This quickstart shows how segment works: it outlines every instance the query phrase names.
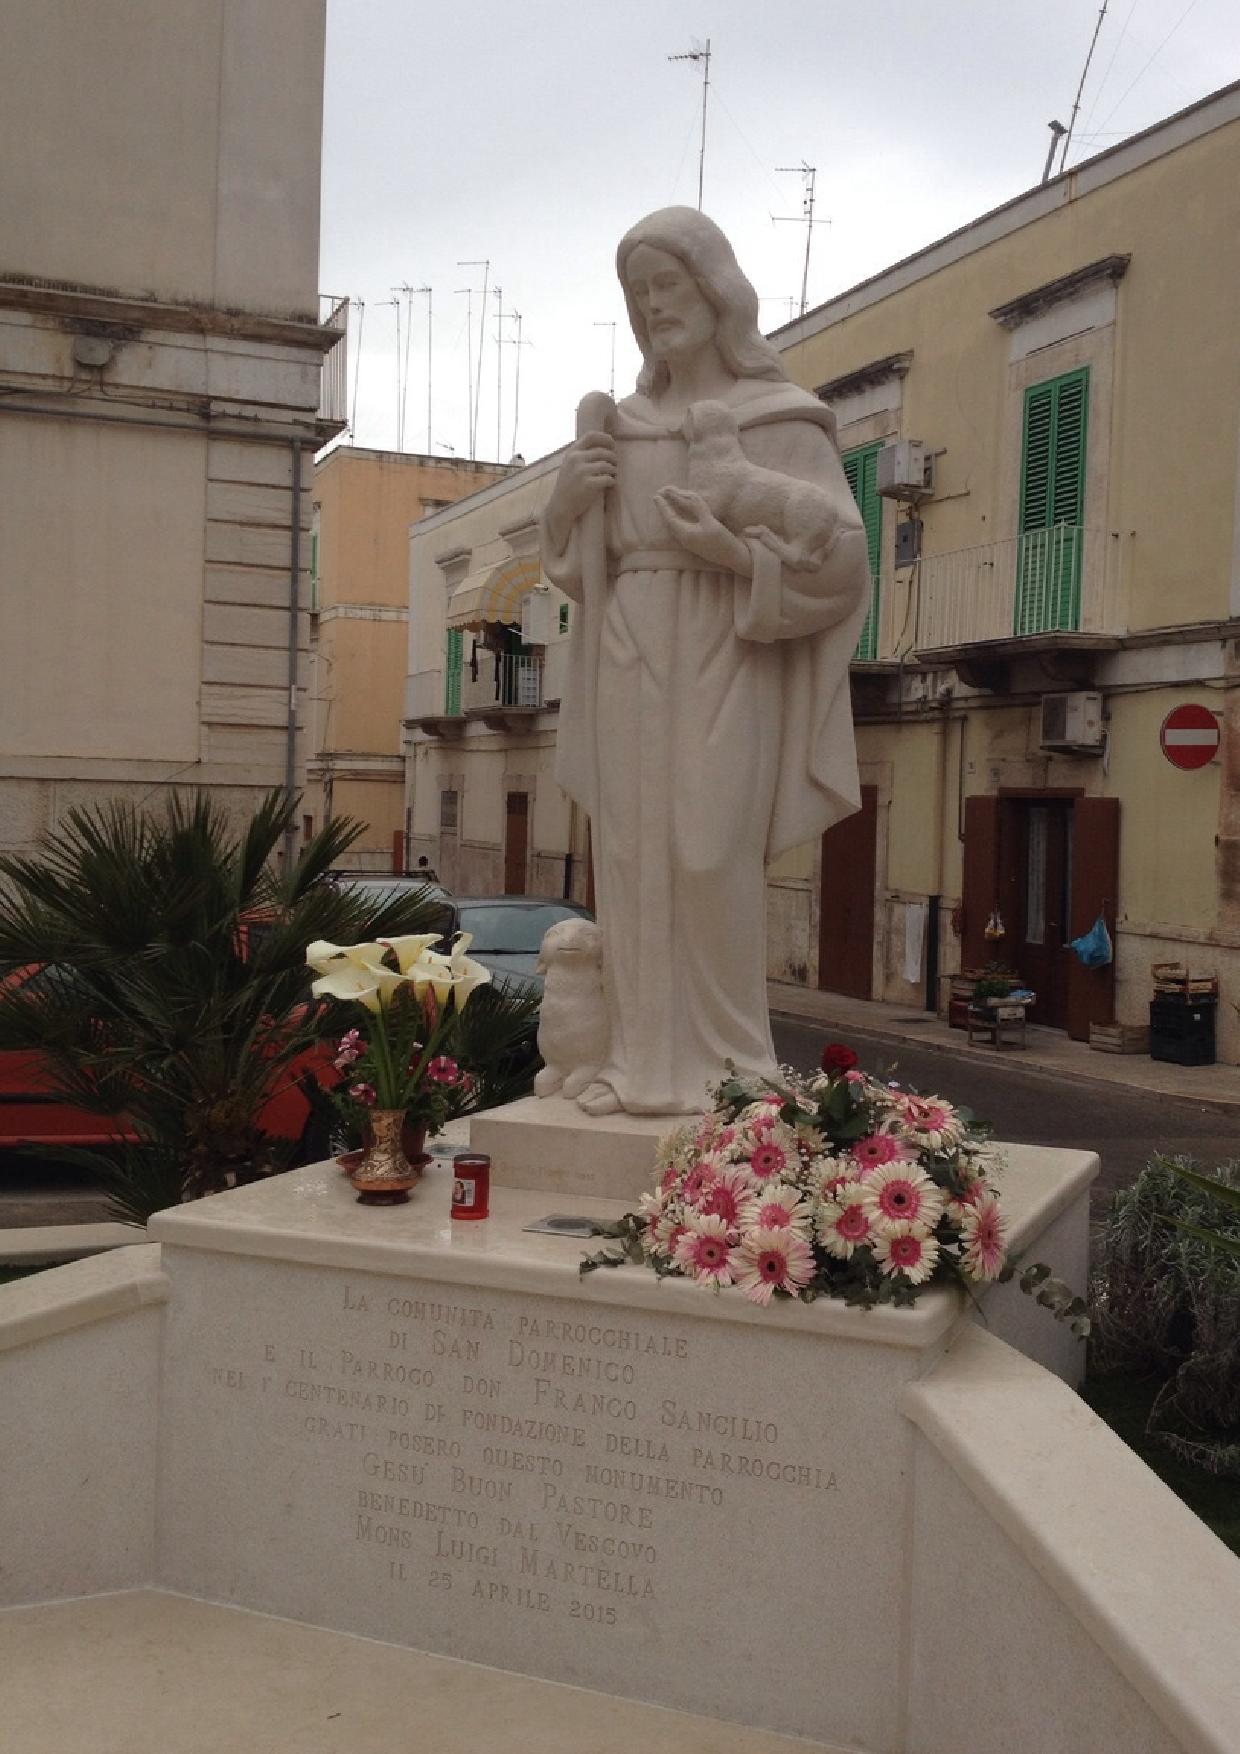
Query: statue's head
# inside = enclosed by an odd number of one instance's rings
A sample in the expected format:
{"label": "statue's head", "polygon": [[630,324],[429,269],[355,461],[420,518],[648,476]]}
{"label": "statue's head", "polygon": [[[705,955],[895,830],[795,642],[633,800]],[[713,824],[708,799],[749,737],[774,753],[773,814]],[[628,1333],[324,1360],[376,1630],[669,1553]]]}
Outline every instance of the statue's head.
{"label": "statue's head", "polygon": [[695,209],[681,206],[657,210],[636,223],[623,237],[617,250],[617,267],[634,335],[644,359],[637,386],[642,393],[657,393],[667,382],[667,367],[656,356],[642,313],[634,299],[626,269],[630,255],[640,244],[668,254],[682,263],[717,316],[714,340],[727,367],[738,377],[784,381],[787,375],[778,353],[760,333],[758,322],[759,303],[755,291],[739,267],[730,243],[717,225]]}

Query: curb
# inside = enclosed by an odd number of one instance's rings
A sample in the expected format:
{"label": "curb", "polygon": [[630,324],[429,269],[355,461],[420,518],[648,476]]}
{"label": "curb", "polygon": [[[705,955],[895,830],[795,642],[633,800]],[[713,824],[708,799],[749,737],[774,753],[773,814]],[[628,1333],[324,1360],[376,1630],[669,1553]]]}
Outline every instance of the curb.
{"label": "curb", "polygon": [[1196,1093],[1177,1093],[1106,1077],[1087,1069],[1067,1068],[1013,1055],[1000,1057],[995,1050],[974,1046],[962,1039],[959,1045],[897,1031],[890,1026],[836,1017],[826,1017],[810,1011],[793,1011],[772,1003],[771,1016],[787,1022],[816,1025],[845,1035],[851,1031],[893,1047],[912,1046],[958,1053],[960,1057],[991,1064],[1001,1064],[1021,1074],[1063,1083],[1065,1079],[1115,1093],[1134,1091],[1140,1094],[1233,1116],[1240,1112],[1240,1095],[1235,1097]]}

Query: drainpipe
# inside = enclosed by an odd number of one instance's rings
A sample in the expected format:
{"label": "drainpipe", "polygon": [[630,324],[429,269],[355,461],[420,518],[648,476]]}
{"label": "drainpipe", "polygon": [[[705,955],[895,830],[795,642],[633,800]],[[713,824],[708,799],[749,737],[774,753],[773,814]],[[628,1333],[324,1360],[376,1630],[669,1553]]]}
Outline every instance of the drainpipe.
{"label": "drainpipe", "polygon": [[[288,713],[286,739],[285,792],[291,808],[296,776],[296,714],[297,708],[300,541],[301,445],[296,439],[291,446],[292,477],[288,644]],[[296,824],[291,814],[283,845],[283,870],[286,877],[291,873],[296,855]]]}
{"label": "drainpipe", "polygon": [[951,698],[949,694],[940,698],[940,714],[935,787],[935,892],[928,897],[927,912],[924,1010],[937,1015],[938,1003],[941,901],[945,877],[945,813],[947,798],[948,740],[950,721]]}

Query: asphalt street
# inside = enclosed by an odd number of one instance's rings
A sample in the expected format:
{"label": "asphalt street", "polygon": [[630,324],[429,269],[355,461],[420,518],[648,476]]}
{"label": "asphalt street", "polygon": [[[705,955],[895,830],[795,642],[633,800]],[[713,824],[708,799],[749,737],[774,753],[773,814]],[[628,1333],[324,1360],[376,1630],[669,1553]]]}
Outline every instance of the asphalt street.
{"label": "asphalt street", "polygon": [[[932,1045],[894,1045],[853,1029],[846,1036],[865,1068],[966,1105],[992,1126],[998,1139],[1099,1151],[1103,1169],[1094,1191],[1094,1216],[1101,1216],[1114,1190],[1132,1180],[1154,1151],[1189,1154],[1206,1168],[1240,1154],[1240,1118],[1190,1102],[1067,1080],[1018,1066],[1012,1059],[981,1060]],[[0,1152],[0,1226],[89,1221],[109,1216],[103,1198],[76,1171]],[[816,1069],[827,1034],[819,1023],[777,1016],[773,1020],[776,1049],[781,1061],[804,1071]]]}
{"label": "asphalt street", "polygon": [[[1011,1060],[980,1061],[937,1046],[893,1045],[851,1030],[845,1039],[858,1053],[864,1070],[896,1078],[919,1090],[968,1106],[1005,1141],[1097,1150],[1103,1167],[1094,1191],[1094,1216],[1101,1216],[1114,1190],[1130,1182],[1153,1153],[1191,1154],[1204,1168],[1240,1155],[1240,1115],[1235,1122],[1224,1112],[1133,1090],[1064,1082],[1062,1078],[1017,1067]],[[781,1061],[805,1072],[817,1068],[826,1036],[822,1024],[775,1016],[773,1022],[776,1050]]]}

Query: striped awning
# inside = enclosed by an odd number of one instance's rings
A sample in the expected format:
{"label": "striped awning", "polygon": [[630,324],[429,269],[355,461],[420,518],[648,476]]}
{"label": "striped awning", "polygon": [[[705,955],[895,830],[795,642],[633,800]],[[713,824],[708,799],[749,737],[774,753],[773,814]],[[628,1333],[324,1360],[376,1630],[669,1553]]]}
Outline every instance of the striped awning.
{"label": "striped awning", "polygon": [[467,576],[452,594],[448,604],[447,626],[460,628],[480,628],[484,622],[520,623],[520,600],[541,583],[541,570],[537,553],[510,557],[497,566]]}

